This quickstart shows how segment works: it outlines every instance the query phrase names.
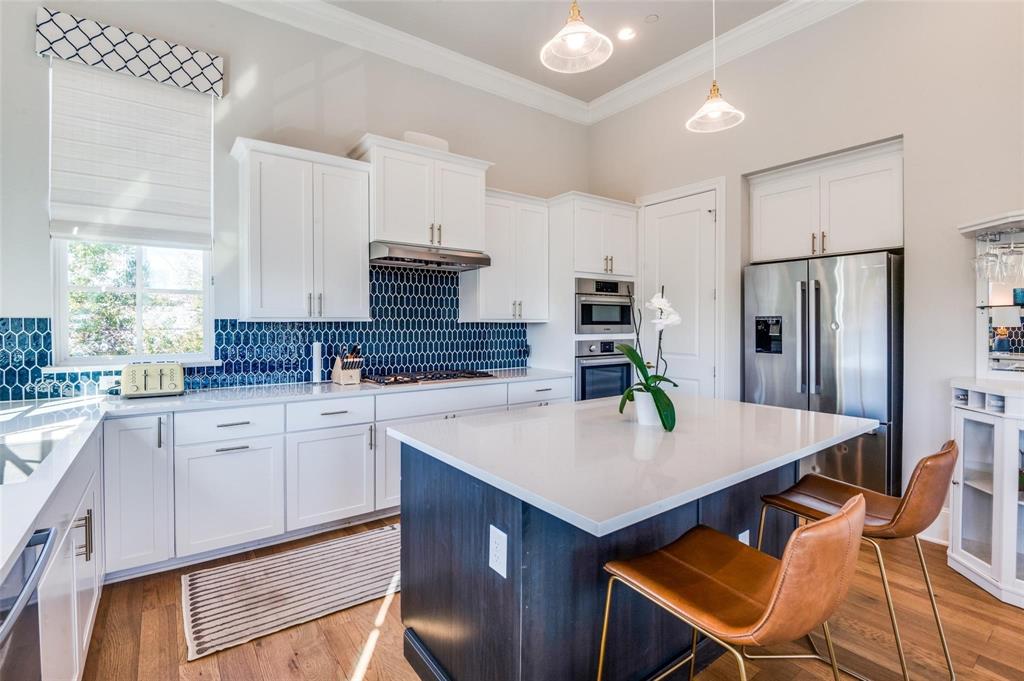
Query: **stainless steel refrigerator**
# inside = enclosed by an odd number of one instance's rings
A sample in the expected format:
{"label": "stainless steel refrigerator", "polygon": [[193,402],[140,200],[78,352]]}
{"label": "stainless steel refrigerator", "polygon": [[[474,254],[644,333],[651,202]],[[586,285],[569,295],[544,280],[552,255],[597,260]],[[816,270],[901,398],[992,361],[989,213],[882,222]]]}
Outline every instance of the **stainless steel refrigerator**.
{"label": "stainless steel refrigerator", "polygon": [[876,431],[843,443],[801,461],[801,473],[816,472],[893,495],[901,494],[902,480],[902,313],[903,279],[902,255],[888,252],[870,253],[755,265],[744,269],[744,400],[755,403],[877,419],[882,426]]}

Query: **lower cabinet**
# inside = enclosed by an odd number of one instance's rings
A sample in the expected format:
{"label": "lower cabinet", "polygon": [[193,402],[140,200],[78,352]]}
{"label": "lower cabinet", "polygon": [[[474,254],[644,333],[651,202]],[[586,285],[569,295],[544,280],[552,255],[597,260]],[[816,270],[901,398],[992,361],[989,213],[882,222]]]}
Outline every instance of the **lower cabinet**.
{"label": "lower cabinet", "polygon": [[164,561],[173,556],[173,497],[172,493],[173,459],[169,438],[169,416],[164,414],[109,420],[104,425],[104,478],[106,557],[106,569],[112,572]]}
{"label": "lower cabinet", "polygon": [[284,437],[279,435],[249,439],[176,447],[174,461],[176,555],[181,557],[273,536],[285,532],[284,495],[285,490]]}
{"label": "lower cabinet", "polygon": [[401,442],[394,438],[386,436],[388,427],[436,419],[437,415],[428,416],[406,419],[397,419],[376,424],[378,439],[380,443],[375,452],[375,506],[377,510],[396,507],[400,505],[401,475]]}
{"label": "lower cabinet", "polygon": [[287,434],[286,439],[285,479],[286,483],[286,530],[291,531],[374,511],[374,454],[372,449],[373,425],[367,424]]}
{"label": "lower cabinet", "polygon": [[[72,681],[81,677],[88,651],[90,637],[104,579],[102,518],[103,514],[100,470],[97,464],[77,504],[72,499],[58,498],[69,519],[69,524],[55,527],[54,531],[65,533],[56,547],[50,563],[38,586],[38,601],[42,678],[46,680]],[[83,452],[82,457],[99,461],[100,438],[98,434],[85,445],[96,453]]]}

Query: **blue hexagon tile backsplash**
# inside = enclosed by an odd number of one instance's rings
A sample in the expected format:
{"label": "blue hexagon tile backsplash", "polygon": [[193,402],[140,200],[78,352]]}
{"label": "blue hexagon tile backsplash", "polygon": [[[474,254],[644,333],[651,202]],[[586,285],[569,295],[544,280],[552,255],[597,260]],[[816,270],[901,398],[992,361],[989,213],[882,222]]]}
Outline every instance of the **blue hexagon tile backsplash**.
{"label": "blue hexagon tile backsplash", "polygon": [[[370,274],[370,322],[245,322],[232,319],[215,319],[215,359],[221,360],[222,366],[186,368],[187,390],[259,384],[306,382],[312,380],[312,343],[323,342],[324,374],[320,379],[326,379],[332,359],[359,343],[368,375],[439,368],[493,369],[526,366],[528,349],[525,323],[458,323],[458,273],[428,272],[402,268],[372,267]],[[119,371],[87,372],[42,372],[52,361],[52,338],[49,318],[0,318],[0,400],[69,396],[99,393],[101,377],[117,375]]]}

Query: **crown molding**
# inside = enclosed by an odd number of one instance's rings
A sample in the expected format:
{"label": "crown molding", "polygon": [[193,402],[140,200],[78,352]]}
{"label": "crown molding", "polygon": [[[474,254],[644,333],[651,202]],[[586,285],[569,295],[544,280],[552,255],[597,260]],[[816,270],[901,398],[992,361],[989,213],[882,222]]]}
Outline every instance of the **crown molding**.
{"label": "crown molding", "polygon": [[480,61],[319,0],[220,0],[226,4],[423,70],[576,123],[587,124],[589,120],[588,103]]}
{"label": "crown molding", "polygon": [[[728,63],[832,16],[862,1],[860,0],[790,0],[717,37],[718,66]],[[592,124],[614,115],[707,73],[712,70],[712,45],[709,41],[592,100],[588,106],[590,116],[588,122]]]}
{"label": "crown molding", "polygon": [[[319,0],[219,0],[235,7],[443,77],[579,124],[590,125],[618,113],[711,71],[711,42],[707,42],[647,72],[588,103],[454,51]],[[788,0],[782,4],[723,34],[718,37],[718,65],[725,64],[832,16],[857,4],[862,0]]]}

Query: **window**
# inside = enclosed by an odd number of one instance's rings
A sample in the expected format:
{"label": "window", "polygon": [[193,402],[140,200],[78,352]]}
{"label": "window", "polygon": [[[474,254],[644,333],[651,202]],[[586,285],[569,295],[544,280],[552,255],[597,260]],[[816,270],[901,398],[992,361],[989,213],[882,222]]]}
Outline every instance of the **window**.
{"label": "window", "polygon": [[209,253],[201,250],[86,241],[57,241],[56,245],[58,306],[55,341],[57,363],[118,363],[138,359],[202,360],[211,358],[209,299]]}

